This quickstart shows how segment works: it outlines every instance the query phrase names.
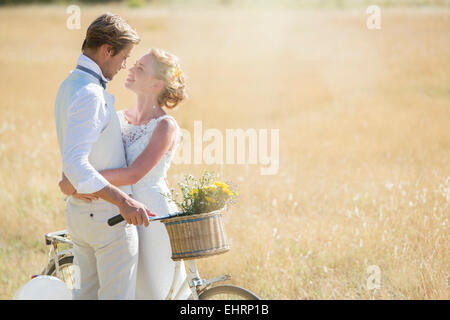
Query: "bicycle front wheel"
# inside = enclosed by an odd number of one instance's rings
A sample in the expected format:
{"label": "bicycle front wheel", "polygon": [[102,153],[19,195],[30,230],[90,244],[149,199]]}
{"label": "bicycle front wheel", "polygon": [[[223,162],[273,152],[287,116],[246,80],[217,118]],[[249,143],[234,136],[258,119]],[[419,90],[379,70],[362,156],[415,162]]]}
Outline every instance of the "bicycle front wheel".
{"label": "bicycle front wheel", "polygon": [[261,300],[257,295],[246,289],[242,288],[238,286],[230,285],[219,285],[221,286],[216,286],[208,289],[201,293],[199,297],[200,300]]}

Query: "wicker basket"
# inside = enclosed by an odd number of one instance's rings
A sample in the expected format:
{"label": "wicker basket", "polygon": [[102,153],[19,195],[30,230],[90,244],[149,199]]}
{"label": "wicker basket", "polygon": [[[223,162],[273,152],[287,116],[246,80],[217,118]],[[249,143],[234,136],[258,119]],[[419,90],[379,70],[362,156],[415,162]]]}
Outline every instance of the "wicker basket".
{"label": "wicker basket", "polygon": [[172,252],[172,259],[176,261],[181,259],[186,260],[201,258],[224,253],[230,250],[222,221],[222,210],[218,210],[212,212],[171,218],[161,221],[165,224],[170,240]]}

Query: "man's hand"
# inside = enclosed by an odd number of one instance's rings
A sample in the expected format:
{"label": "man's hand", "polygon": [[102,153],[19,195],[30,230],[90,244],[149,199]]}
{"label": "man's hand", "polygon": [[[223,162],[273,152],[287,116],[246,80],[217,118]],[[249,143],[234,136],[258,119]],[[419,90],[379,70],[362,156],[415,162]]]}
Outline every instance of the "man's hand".
{"label": "man's hand", "polygon": [[144,205],[128,196],[119,208],[120,209],[120,213],[127,222],[127,223],[135,225],[140,225],[144,224],[148,228],[149,222],[148,216],[157,216],[150,212]]}
{"label": "man's hand", "polygon": [[99,197],[92,194],[80,194],[76,192],[71,195],[76,198],[86,202],[89,203],[94,200],[98,200],[99,198]]}
{"label": "man's hand", "polygon": [[128,195],[116,187],[110,184],[109,184],[102,189],[94,193],[94,195],[98,196],[106,201],[110,202],[118,207],[122,216],[127,223],[135,225],[140,225],[144,224],[146,227],[149,225],[148,216],[155,216],[155,214],[151,213],[143,204],[133,199]]}

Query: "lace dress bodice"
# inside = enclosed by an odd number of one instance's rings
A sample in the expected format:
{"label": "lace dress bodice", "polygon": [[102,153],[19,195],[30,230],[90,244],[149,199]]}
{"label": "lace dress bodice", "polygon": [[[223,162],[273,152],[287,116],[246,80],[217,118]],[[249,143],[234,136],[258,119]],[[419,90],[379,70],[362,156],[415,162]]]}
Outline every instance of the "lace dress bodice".
{"label": "lace dress bodice", "polygon": [[170,164],[176,152],[181,140],[181,130],[173,117],[166,115],[152,119],[147,124],[141,125],[134,125],[129,123],[125,118],[124,112],[122,110],[117,112],[120,121],[122,133],[122,138],[126,153],[126,158],[128,165],[131,165],[147,146],[150,140],[154,130],[162,119],[169,118],[177,125],[176,134],[173,148],[167,152],[154,168],[153,168],[136,184],[148,183],[154,183],[158,180],[166,177],[167,172],[170,167]]}

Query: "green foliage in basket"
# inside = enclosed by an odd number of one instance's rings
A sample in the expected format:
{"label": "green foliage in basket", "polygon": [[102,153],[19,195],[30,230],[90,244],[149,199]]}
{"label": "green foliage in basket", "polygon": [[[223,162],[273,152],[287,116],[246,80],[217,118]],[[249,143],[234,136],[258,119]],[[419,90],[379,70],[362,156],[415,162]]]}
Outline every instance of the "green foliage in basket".
{"label": "green foliage in basket", "polygon": [[236,187],[221,181],[215,180],[215,173],[206,171],[200,179],[196,179],[191,175],[185,175],[184,182],[179,182],[178,185],[181,191],[181,200],[178,201],[180,194],[176,193],[174,196],[174,189],[172,188],[170,193],[164,194],[169,200],[175,203],[183,214],[181,215],[188,215],[212,212],[212,211],[221,209],[229,205],[234,204],[237,194]]}

